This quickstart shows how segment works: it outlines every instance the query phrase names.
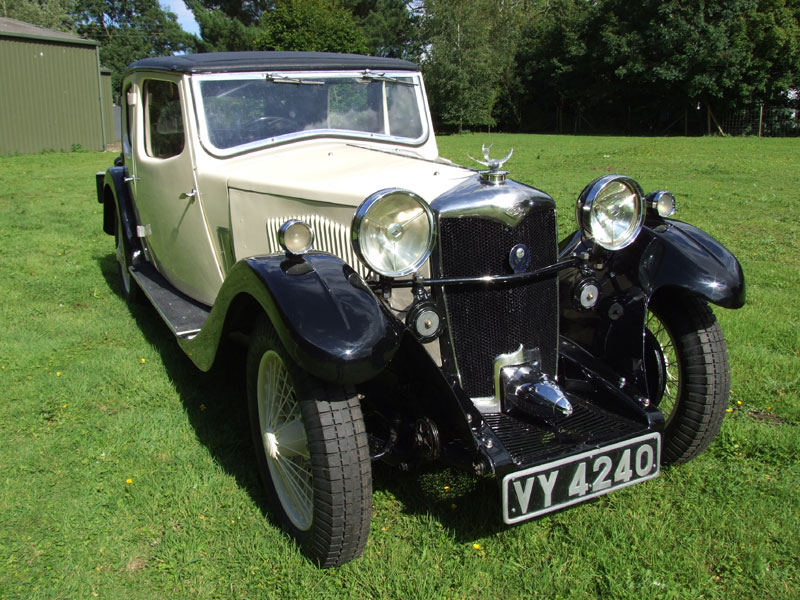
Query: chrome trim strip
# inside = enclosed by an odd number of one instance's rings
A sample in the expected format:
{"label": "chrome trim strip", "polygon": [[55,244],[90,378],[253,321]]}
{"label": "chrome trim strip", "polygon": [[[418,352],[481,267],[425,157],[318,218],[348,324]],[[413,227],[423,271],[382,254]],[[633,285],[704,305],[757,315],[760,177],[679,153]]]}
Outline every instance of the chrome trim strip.
{"label": "chrome trim strip", "polygon": [[417,280],[405,280],[393,282],[393,287],[411,287],[415,285],[432,286],[448,286],[477,284],[500,285],[518,283],[534,280],[554,274],[562,270],[580,265],[582,260],[577,257],[571,257],[565,260],[531,271],[506,275],[439,279],[435,278]]}

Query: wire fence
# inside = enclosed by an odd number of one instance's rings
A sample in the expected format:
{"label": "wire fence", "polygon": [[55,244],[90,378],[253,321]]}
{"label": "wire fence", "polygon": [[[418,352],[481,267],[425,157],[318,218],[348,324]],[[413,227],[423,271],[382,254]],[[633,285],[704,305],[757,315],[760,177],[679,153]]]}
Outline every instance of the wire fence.
{"label": "wire fence", "polygon": [[579,135],[661,135],[698,136],[711,135],[777,137],[800,137],[800,108],[760,106],[732,111],[727,113],[718,112],[707,105],[680,108],[646,105],[624,107],[610,106],[583,111],[568,107],[533,106],[524,119],[525,131]]}
{"label": "wire fence", "polygon": [[736,111],[725,116],[720,125],[725,134],[735,136],[784,137],[800,136],[800,110],[784,107],[772,107],[760,106],[752,108]]}

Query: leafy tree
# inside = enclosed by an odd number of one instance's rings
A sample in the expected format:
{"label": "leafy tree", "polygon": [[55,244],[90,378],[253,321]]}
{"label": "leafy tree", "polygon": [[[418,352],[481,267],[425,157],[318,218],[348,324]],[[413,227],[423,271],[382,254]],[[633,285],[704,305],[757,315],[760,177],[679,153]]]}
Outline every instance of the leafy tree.
{"label": "leafy tree", "polygon": [[678,115],[686,115],[699,104],[715,107],[715,111],[780,99],[790,87],[796,87],[800,71],[798,57],[798,0],[731,0],[721,1],[643,0],[635,4],[622,0],[600,0],[590,3],[579,0],[549,0],[545,12],[525,25],[517,57],[518,75],[524,91],[522,104],[534,113],[546,106],[556,107],[557,113],[572,112],[576,125],[585,111],[607,127],[663,130]]}
{"label": "leafy tree", "polygon": [[423,38],[428,44],[422,64],[426,79],[430,103],[435,119],[441,124],[452,127],[460,131],[464,128],[480,126],[493,126],[496,122],[492,113],[501,91],[501,81],[510,75],[513,62],[513,46],[515,42],[515,26],[508,27],[508,21],[513,22],[517,4],[506,0],[425,0],[422,26]]}
{"label": "leafy tree", "polygon": [[378,56],[401,58],[417,62],[422,54],[422,45],[419,29],[421,19],[420,0],[344,0],[341,5],[350,10],[365,36],[369,53]]}
{"label": "leafy tree", "polygon": [[361,53],[367,52],[366,39],[349,11],[334,4],[315,0],[280,0],[273,11],[263,14],[259,23],[260,32],[254,42],[254,48],[264,50],[299,50],[332,52]]}
{"label": "leafy tree", "polygon": [[240,22],[245,26],[249,27],[257,24],[263,13],[274,8],[275,2],[270,0],[186,0],[186,4],[193,12],[197,9],[203,9],[215,13],[222,13],[227,17]]}
{"label": "leafy tree", "polygon": [[201,40],[198,45],[198,49],[205,52],[224,51],[253,50],[255,38],[259,35],[256,25],[264,12],[274,8],[274,2],[258,1],[239,2],[232,0],[215,1],[211,0],[185,0],[186,5],[193,13],[200,30]]}
{"label": "leafy tree", "polygon": [[3,17],[15,19],[41,27],[66,32],[74,32],[74,22],[70,13],[73,3],[69,0],[0,0],[0,13]]}
{"label": "leafy tree", "polygon": [[169,55],[192,50],[197,42],[196,38],[182,30],[175,14],[163,10],[157,0],[80,0],[72,7],[78,35],[100,41],[100,59],[102,64],[112,70],[112,84],[115,94],[119,93],[122,73],[128,64],[142,58]]}

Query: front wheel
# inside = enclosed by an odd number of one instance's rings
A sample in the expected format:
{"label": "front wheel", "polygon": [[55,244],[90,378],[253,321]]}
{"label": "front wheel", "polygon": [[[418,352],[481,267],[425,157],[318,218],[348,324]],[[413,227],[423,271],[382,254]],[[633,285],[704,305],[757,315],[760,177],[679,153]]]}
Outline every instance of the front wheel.
{"label": "front wheel", "polygon": [[668,294],[654,297],[649,306],[647,318],[647,333],[645,337],[648,380],[651,398],[664,415],[666,423],[663,438],[662,463],[676,464],[688,461],[706,449],[720,430],[729,398],[730,378],[726,344],[722,331],[712,311],[703,299],[689,294]]}
{"label": "front wheel", "polygon": [[247,390],[250,422],[259,473],[276,517],[287,531],[297,540],[303,551],[323,567],[338,566],[358,557],[365,546],[371,518],[371,468],[367,436],[358,398],[344,387],[327,384],[300,370],[292,361],[268,320],[263,316],[257,324],[249,347],[247,361]]}

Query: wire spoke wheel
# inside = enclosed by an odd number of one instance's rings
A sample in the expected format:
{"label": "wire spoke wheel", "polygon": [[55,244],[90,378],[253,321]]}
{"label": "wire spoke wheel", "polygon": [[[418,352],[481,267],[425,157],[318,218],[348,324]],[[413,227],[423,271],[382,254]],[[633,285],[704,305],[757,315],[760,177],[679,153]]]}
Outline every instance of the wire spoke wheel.
{"label": "wire spoke wheel", "polygon": [[654,401],[663,414],[668,425],[673,416],[677,404],[681,378],[681,370],[675,343],[667,329],[655,313],[648,311],[646,327],[653,335],[659,347],[661,356],[663,372],[663,379],[660,394]]}
{"label": "wire spoke wheel", "polygon": [[720,327],[705,300],[689,293],[662,293],[651,300],[646,321],[647,333],[645,339],[649,361],[647,367],[648,385],[653,401],[663,413],[665,419],[662,459],[665,464],[676,464],[690,460],[706,449],[720,430],[729,396],[730,378],[725,340]]}
{"label": "wire spoke wheel", "polygon": [[312,471],[307,439],[293,385],[282,359],[275,351],[267,351],[262,357],[258,370],[257,399],[261,439],[271,477],[277,494],[283,508],[292,523],[300,530],[308,530],[311,525],[313,513]]}
{"label": "wire spoke wheel", "polygon": [[256,323],[248,349],[247,366],[248,409],[258,471],[276,519],[297,541],[303,551],[323,567],[338,566],[360,555],[366,543],[371,517],[371,467],[368,442],[359,400],[353,390],[321,381],[299,368],[289,355],[266,316],[262,316]]}

